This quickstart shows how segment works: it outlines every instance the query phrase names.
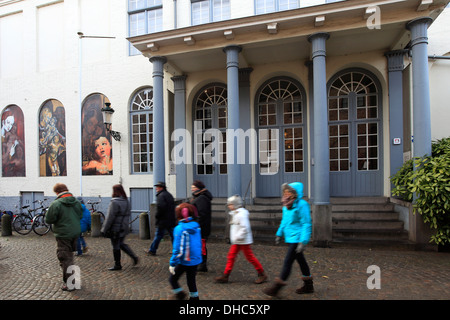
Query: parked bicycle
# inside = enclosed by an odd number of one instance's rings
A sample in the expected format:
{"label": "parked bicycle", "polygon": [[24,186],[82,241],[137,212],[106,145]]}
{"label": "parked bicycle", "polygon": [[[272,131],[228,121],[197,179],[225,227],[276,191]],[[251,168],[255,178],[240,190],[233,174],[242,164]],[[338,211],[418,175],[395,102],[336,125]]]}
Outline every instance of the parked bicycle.
{"label": "parked bicycle", "polygon": [[[13,219],[12,223],[13,225],[13,229],[18,233],[22,235],[28,234],[33,230],[37,234],[42,235],[47,233],[52,226],[45,224],[45,214],[48,208],[44,206],[44,202],[48,199],[38,200],[32,202],[34,203],[38,203],[41,205],[33,210],[30,205],[26,205],[21,207],[22,210],[25,209],[28,211],[23,212],[13,215]],[[41,230],[42,227],[47,228],[46,232]],[[40,210],[42,212],[35,213]]]}
{"label": "parked bicycle", "polygon": [[43,203],[46,199],[42,200],[38,200],[40,203],[42,209],[40,213],[36,215],[33,219],[32,226],[32,230],[37,234],[42,236],[46,234],[51,230],[52,230],[52,225],[45,222],[45,214],[47,213],[48,207],[48,206],[43,207]]}
{"label": "parked bicycle", "polygon": [[90,211],[92,215],[95,211],[96,212],[100,215],[100,221],[101,225],[102,225],[105,219],[105,217],[104,213],[98,210],[97,209],[98,206],[102,201],[100,194],[98,197],[100,199],[97,201],[88,200],[87,203],[89,205],[90,205],[89,211]]}

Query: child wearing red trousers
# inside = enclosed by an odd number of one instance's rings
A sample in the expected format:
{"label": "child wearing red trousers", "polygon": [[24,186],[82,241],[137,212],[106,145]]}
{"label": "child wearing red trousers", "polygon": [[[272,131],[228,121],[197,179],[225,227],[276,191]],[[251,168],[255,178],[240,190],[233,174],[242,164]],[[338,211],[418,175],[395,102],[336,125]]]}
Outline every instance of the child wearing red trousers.
{"label": "child wearing red trousers", "polygon": [[227,204],[230,216],[230,238],[231,246],[227,258],[227,263],[223,275],[215,278],[215,281],[219,283],[227,283],[237,256],[240,251],[243,251],[246,258],[254,267],[258,273],[258,277],[253,283],[260,284],[266,281],[267,277],[262,266],[253,253],[250,245],[253,243],[253,239],[251,229],[249,218],[249,212],[243,206],[242,198],[238,195],[235,195],[227,199]]}

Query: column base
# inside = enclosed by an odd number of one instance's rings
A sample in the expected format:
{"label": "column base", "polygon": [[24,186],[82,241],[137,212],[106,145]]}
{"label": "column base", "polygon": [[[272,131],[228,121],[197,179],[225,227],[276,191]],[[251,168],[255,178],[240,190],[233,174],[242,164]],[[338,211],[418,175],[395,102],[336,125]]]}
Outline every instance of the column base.
{"label": "column base", "polygon": [[312,211],[312,243],[314,247],[329,247],[332,240],[332,207],[330,204],[322,205],[317,205],[313,204],[311,207]]}

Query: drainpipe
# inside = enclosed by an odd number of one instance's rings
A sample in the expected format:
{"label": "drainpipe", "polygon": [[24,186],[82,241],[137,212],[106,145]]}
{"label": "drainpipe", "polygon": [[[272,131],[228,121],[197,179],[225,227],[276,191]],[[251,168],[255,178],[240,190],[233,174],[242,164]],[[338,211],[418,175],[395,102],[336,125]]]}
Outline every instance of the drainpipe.
{"label": "drainpipe", "polygon": [[432,55],[428,56],[428,59],[436,60],[439,59],[450,60],[450,56],[441,56]]}

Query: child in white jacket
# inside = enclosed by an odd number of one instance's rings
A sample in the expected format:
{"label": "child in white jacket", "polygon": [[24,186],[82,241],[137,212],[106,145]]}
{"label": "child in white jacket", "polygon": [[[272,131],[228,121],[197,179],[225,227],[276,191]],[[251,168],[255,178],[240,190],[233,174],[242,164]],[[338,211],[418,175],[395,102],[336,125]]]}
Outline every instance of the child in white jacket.
{"label": "child in white jacket", "polygon": [[227,205],[229,209],[229,213],[231,217],[230,222],[230,236],[231,246],[227,258],[227,263],[223,275],[219,277],[215,278],[216,282],[221,283],[227,283],[238,253],[242,250],[246,258],[255,268],[258,273],[258,277],[253,283],[260,284],[266,281],[267,277],[262,266],[253,253],[250,246],[253,242],[253,240],[249,218],[249,212],[243,206],[242,198],[238,195],[235,195],[227,199]]}

